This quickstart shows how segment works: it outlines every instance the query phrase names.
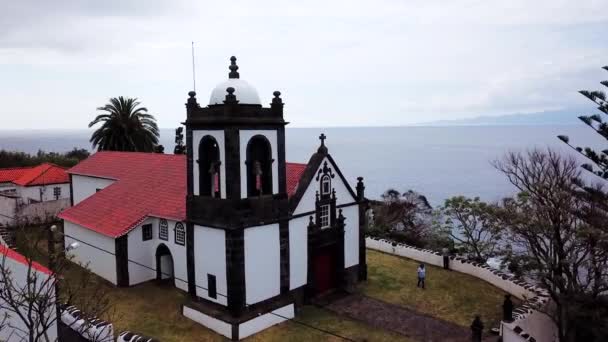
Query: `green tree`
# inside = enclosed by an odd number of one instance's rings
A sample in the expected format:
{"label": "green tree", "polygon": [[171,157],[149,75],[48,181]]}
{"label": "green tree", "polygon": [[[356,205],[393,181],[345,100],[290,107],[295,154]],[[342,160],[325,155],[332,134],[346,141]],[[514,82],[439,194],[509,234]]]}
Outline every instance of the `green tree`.
{"label": "green tree", "polygon": [[446,200],[440,211],[442,215],[442,228],[451,238],[457,242],[457,245],[479,262],[484,262],[495,253],[501,239],[501,231],[494,213],[496,206],[488,204],[482,201],[477,197],[472,199],[462,196],[456,196]]}
{"label": "green tree", "polygon": [[93,132],[90,141],[94,147],[100,150],[150,152],[154,152],[156,145],[158,144],[159,132],[156,120],[153,115],[149,114],[147,108],[143,107],[139,107],[140,103],[136,98],[126,98],[121,96],[117,98],[111,98],[105,106],[97,108],[96,110],[106,112],[97,116],[94,120],[89,123],[89,128],[101,122],[103,124]]}
{"label": "green tree", "polygon": [[[556,307],[548,312],[557,324],[560,341],[566,342],[583,341],[604,341],[606,336],[589,339],[580,338],[589,331],[588,327],[572,323],[584,317],[593,317],[592,313],[580,311],[589,307],[581,304],[588,302],[580,298],[598,299],[608,288],[608,257],[606,239],[599,239],[593,226],[588,221],[583,219],[580,214],[594,208],[595,204],[586,197],[580,195],[580,171],[574,158],[561,155],[555,151],[532,150],[526,153],[509,153],[501,160],[494,162],[494,166],[506,175],[507,179],[521,192],[514,198],[508,198],[504,200],[500,209],[496,211],[496,216],[508,237],[508,241],[513,247],[511,251],[524,265],[529,271],[526,276],[535,280],[546,288]],[[595,321],[587,321],[589,325],[606,325],[605,317]],[[592,331],[607,331],[604,329],[595,329]]]}
{"label": "green tree", "polygon": [[78,148],[74,147],[72,150],[65,153],[65,157],[71,159],[75,159],[79,161],[83,160],[89,157],[91,153],[87,150],[83,148]]}
{"label": "green tree", "polygon": [[[567,144],[593,163],[588,163],[580,165],[586,170],[604,179],[608,179],[608,149],[597,151],[589,147],[582,147],[572,145],[568,136],[559,134],[558,138]],[[608,123],[603,120],[601,114],[593,114],[591,115],[582,115],[577,117],[584,123],[605,139],[608,140]],[[597,109],[604,115],[608,115],[608,101],[605,93],[601,91],[582,90],[578,92],[597,105]],[[608,87],[608,81],[603,81],[599,83]],[[608,66],[604,66],[603,69],[608,70]]]}

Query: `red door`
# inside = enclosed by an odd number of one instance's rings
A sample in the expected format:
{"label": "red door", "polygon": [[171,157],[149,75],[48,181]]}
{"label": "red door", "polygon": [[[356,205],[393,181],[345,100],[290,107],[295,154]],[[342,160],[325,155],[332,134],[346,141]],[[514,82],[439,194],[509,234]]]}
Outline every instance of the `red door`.
{"label": "red door", "polygon": [[323,251],[315,257],[314,264],[314,277],[317,293],[318,294],[326,292],[334,287],[333,260],[332,255],[329,251]]}

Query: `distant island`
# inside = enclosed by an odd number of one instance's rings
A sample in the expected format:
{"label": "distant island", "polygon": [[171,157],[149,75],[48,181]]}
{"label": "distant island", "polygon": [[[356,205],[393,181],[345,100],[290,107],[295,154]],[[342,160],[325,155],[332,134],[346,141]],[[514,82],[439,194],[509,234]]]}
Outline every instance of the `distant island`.
{"label": "distant island", "polygon": [[588,108],[584,109],[569,109],[553,111],[547,111],[525,114],[521,113],[493,116],[480,116],[472,118],[448,120],[443,120],[421,123],[417,125],[446,126],[477,125],[568,125],[580,123],[577,116],[588,114],[592,110]]}

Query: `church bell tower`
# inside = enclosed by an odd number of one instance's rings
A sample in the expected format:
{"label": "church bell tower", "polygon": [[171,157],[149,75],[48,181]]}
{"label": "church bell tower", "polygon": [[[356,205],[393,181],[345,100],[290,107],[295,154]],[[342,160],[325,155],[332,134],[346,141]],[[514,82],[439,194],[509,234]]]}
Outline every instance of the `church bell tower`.
{"label": "church bell tower", "polygon": [[[235,56],[230,58],[228,79],[214,87],[207,106],[201,107],[194,91],[190,91],[186,106],[187,110],[186,129],[187,159],[187,196],[186,200],[187,234],[186,240],[189,292],[193,300],[201,302],[209,301],[222,304],[220,299],[215,300],[209,290],[213,285],[217,296],[225,296],[226,310],[234,317],[241,315],[251,303],[246,303],[245,288],[245,253],[244,232],[247,228],[275,223],[279,225],[281,253],[281,293],[288,291],[288,208],[286,188],[285,135],[285,122],[283,118],[283,104],[280,92],[275,91],[269,107],[263,107],[256,89],[240,77]],[[199,258],[203,244],[210,240],[201,234],[225,236],[224,246],[217,246],[219,253],[225,253],[225,291],[222,290],[223,273],[219,271],[205,271],[200,263],[210,261]]]}

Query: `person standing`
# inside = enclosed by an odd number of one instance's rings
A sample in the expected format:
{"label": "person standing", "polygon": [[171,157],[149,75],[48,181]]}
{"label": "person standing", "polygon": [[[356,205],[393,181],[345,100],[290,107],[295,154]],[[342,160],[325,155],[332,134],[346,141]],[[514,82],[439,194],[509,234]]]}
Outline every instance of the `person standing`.
{"label": "person standing", "polygon": [[476,315],[474,320],[470,326],[472,334],[472,342],[481,342],[482,340],[482,335],[484,326],[482,321],[481,320],[479,315]]}
{"label": "person standing", "polygon": [[422,287],[420,288],[425,289],[425,280],[426,274],[425,265],[421,263],[417,270],[418,280],[417,287]]}
{"label": "person standing", "polygon": [[445,270],[449,269],[450,255],[449,249],[445,247],[442,250],[443,262],[443,266]]}
{"label": "person standing", "polygon": [[511,295],[506,293],[505,298],[505,299],[503,303],[503,321],[508,322],[512,322],[513,320],[513,310],[514,306],[512,301],[511,300]]}

